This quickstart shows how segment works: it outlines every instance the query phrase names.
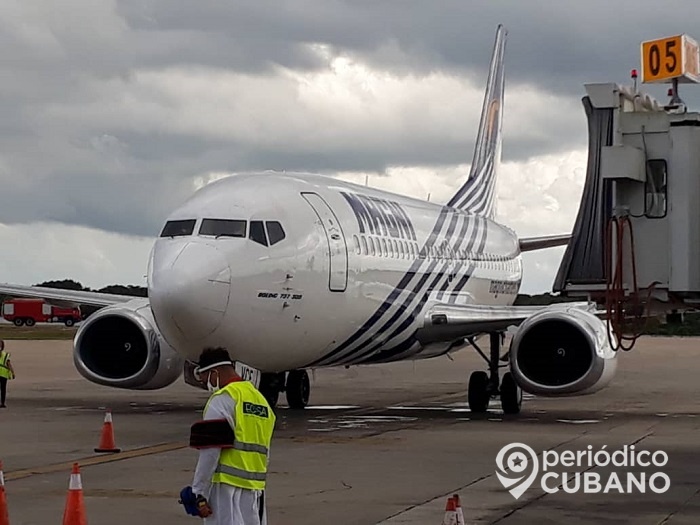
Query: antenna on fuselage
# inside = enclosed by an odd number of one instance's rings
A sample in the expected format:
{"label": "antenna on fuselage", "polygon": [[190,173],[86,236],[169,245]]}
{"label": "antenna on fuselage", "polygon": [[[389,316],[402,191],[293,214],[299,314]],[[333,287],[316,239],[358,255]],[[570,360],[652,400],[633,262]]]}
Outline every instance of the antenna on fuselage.
{"label": "antenna on fuselage", "polygon": [[431,197],[431,193],[429,192],[427,196],[427,201],[430,202]]}
{"label": "antenna on fuselage", "polygon": [[368,187],[368,179],[369,175],[367,174],[366,173],[365,180],[365,186]]}

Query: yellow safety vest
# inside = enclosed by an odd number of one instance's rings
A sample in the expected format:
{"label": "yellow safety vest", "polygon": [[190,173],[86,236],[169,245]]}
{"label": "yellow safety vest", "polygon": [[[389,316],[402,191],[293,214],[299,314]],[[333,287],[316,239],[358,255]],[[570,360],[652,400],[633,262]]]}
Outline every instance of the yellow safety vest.
{"label": "yellow safety vest", "polygon": [[7,364],[7,360],[8,361],[10,357],[9,353],[3,350],[0,354],[0,378],[4,378],[9,379],[13,376]]}
{"label": "yellow safety vest", "polygon": [[266,400],[258,390],[248,381],[239,381],[230,383],[213,394],[209,401],[218,395],[226,393],[235,400],[235,415],[234,441],[232,448],[222,448],[218,465],[212,480],[216,483],[223,483],[251,490],[264,490],[266,486],[268,455],[276,417]]}

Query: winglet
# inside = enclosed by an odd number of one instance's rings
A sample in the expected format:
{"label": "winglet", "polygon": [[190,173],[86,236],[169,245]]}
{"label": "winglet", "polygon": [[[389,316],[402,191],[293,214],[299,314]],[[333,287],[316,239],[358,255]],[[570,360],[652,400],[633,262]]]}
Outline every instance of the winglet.
{"label": "winglet", "polygon": [[495,214],[495,194],[497,174],[501,159],[502,123],[505,77],[504,70],[504,56],[507,30],[500,24],[497,29],[478,133],[470,173],[466,182],[452,198],[447,205],[486,217],[493,218]]}

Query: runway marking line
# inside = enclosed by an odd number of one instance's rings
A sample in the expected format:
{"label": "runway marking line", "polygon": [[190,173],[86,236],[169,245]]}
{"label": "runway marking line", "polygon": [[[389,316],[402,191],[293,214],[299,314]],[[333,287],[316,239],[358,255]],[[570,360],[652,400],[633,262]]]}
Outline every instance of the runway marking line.
{"label": "runway marking line", "polygon": [[78,460],[47,465],[42,467],[37,467],[5,472],[5,480],[10,481],[24,479],[33,476],[50,474],[64,471],[69,472],[76,461],[81,467],[85,467],[98,465],[146,456],[158,454],[187,448],[189,444],[185,442],[172,442],[134,449],[114,454],[104,455],[95,455],[86,457]]}

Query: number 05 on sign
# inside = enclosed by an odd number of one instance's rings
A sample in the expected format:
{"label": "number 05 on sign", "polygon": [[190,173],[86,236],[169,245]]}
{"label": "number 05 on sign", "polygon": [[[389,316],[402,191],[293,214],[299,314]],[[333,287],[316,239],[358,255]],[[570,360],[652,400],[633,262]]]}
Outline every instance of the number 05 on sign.
{"label": "number 05 on sign", "polygon": [[700,82],[700,55],[698,42],[684,34],[651,41],[643,42],[641,47],[642,81],[646,83],[666,83],[677,77],[679,82]]}

